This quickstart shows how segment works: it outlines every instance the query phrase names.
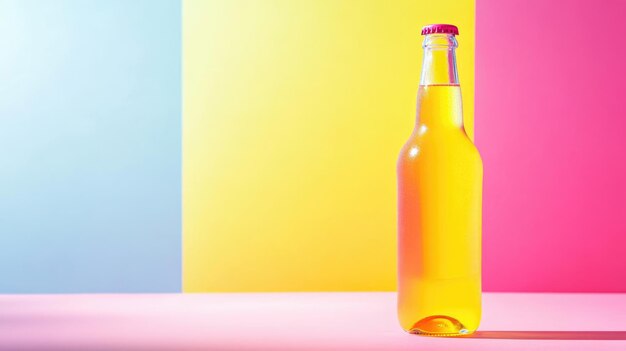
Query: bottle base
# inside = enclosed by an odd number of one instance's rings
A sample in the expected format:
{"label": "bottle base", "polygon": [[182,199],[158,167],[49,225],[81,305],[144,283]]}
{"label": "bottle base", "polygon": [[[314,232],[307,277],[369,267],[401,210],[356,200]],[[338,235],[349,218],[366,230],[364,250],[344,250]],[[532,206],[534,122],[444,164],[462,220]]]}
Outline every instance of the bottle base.
{"label": "bottle base", "polygon": [[413,325],[413,326],[409,331],[410,333],[428,336],[461,336],[468,335],[474,332],[473,330],[469,330],[461,323],[454,318],[442,315],[437,315],[424,318]]}

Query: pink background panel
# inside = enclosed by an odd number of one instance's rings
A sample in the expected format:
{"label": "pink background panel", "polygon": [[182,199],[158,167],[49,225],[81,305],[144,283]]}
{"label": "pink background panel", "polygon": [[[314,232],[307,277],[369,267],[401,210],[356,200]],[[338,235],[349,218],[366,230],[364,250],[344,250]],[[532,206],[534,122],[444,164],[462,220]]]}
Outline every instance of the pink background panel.
{"label": "pink background panel", "polygon": [[626,76],[626,1],[549,1],[541,0],[519,1],[477,0],[476,61],[476,139],[485,164],[484,231],[484,288],[488,291],[538,291],[625,292],[626,287],[626,91],[622,83]]}

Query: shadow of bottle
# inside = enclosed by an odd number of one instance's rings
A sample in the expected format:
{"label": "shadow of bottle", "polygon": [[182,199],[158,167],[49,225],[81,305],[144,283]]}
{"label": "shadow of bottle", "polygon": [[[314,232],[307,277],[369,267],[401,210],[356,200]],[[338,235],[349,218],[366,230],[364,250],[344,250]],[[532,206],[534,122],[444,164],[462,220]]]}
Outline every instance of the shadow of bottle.
{"label": "shadow of bottle", "polygon": [[473,334],[460,337],[467,338],[490,339],[519,339],[542,340],[626,340],[626,331],[478,331]]}

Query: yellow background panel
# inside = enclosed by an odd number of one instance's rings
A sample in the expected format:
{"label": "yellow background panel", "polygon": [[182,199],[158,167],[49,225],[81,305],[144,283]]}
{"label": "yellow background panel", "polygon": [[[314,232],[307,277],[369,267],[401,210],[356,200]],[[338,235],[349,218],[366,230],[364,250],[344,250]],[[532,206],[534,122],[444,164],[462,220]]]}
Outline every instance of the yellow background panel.
{"label": "yellow background panel", "polygon": [[396,282],[396,198],[395,166],[397,154],[412,130],[422,54],[420,27],[432,23],[453,23],[460,27],[458,58],[467,127],[473,130],[474,2],[466,0],[424,1],[277,1],[214,1],[186,0],[183,6],[184,97],[183,146],[183,291],[324,291],[393,290]]}

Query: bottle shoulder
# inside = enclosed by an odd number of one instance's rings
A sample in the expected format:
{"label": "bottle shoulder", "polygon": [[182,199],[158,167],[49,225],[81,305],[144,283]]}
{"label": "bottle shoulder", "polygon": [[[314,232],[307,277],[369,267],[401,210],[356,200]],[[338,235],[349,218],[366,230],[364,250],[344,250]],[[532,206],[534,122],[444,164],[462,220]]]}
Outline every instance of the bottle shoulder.
{"label": "bottle shoulder", "polygon": [[429,158],[446,159],[453,160],[461,158],[471,160],[482,165],[482,159],[477,148],[463,129],[453,129],[421,128],[418,126],[405,143],[402,148],[397,162],[419,162],[420,159]]}

